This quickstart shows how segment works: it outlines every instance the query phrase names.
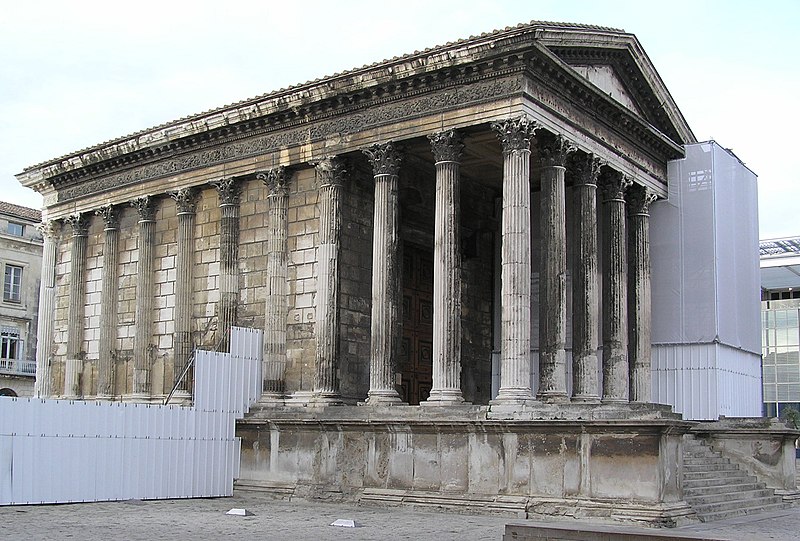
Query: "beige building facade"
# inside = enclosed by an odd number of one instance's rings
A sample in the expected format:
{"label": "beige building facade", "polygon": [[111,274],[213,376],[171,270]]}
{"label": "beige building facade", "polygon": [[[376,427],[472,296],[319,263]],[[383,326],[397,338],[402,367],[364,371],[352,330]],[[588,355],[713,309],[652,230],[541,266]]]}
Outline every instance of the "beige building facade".
{"label": "beige building facade", "polygon": [[[25,169],[17,179],[45,195],[44,253],[40,342],[51,350],[52,362],[38,365],[41,396],[161,402],[174,388],[178,400],[191,400],[191,361],[194,348],[224,350],[231,325],[264,329],[263,394],[255,413],[241,422],[243,485],[285,493],[322,493],[388,502],[411,496],[435,505],[482,505],[508,511],[581,509],[668,524],[693,515],[680,490],[681,437],[691,427],[650,399],[650,319],[649,206],[667,195],[667,166],[695,138],[634,35],[593,26],[530,23],[389,60],[153,128]],[[622,462],[635,474],[618,473]]]}
{"label": "beige building facade", "polygon": [[38,304],[42,254],[42,237],[38,228],[41,221],[41,211],[0,201],[0,264],[4,278],[2,299],[0,303],[0,396],[32,396],[36,371]]}

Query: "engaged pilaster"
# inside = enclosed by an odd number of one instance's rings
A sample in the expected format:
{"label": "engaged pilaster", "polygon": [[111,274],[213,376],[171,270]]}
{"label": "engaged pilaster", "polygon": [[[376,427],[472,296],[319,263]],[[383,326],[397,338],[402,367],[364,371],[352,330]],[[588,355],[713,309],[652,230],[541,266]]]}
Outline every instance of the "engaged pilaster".
{"label": "engaged pilaster", "polygon": [[88,226],[88,217],[84,214],[74,214],[65,219],[71,227],[72,231],[68,316],[67,351],[64,385],[64,398],[77,398],[81,395],[80,382],[83,366],[84,353],[82,349],[84,327],[85,305],[85,281]]}
{"label": "engaged pilaster", "polygon": [[530,382],[530,358],[531,340],[530,317],[531,300],[530,221],[530,142],[536,127],[534,122],[523,116],[491,124],[493,129],[497,132],[503,148],[504,164],[502,218],[501,277],[501,381],[496,403],[518,403],[533,400]]}
{"label": "engaged pilaster", "polygon": [[604,253],[603,294],[603,389],[602,401],[607,402],[627,402],[629,397],[629,384],[627,338],[627,266],[626,251],[625,192],[631,184],[630,180],[621,173],[614,171],[610,171],[602,177],[604,216]]}
{"label": "engaged pilaster", "polygon": [[131,206],[135,207],[139,216],[138,247],[134,339],[132,393],[131,399],[144,401],[149,398],[150,390],[151,344],[152,337],[155,278],[154,271],[155,223],[155,202],[151,196],[144,196],[131,201]]}
{"label": "engaged pilaster", "polygon": [[337,377],[338,359],[338,339],[339,241],[341,222],[340,202],[345,171],[344,165],[340,159],[333,157],[321,160],[315,167],[319,190],[319,244],[317,250],[317,259],[318,263],[315,330],[316,342],[316,369],[313,387],[314,400],[328,403],[340,403]]}
{"label": "engaged pilaster", "polygon": [[236,324],[239,296],[238,273],[240,194],[242,185],[235,179],[231,178],[210,183],[217,189],[221,216],[220,223],[220,295],[218,313],[218,338],[220,351],[229,351],[229,345],[231,327]]}
{"label": "engaged pilaster", "polygon": [[629,237],[629,263],[628,286],[629,327],[630,401],[646,403],[651,401],[651,276],[649,227],[649,206],[657,198],[653,192],[640,185],[634,185],[628,191],[629,219],[630,232]]}
{"label": "engaged pilaster", "polygon": [[194,236],[196,209],[199,191],[195,188],[185,188],[168,194],[176,201],[178,224],[176,267],[175,305],[174,358],[173,364],[176,387],[175,398],[187,400],[191,395],[191,372],[186,372],[185,377],[181,377],[186,369],[192,353],[193,345],[191,329],[194,256]]}
{"label": "engaged pilaster", "polygon": [[287,294],[288,255],[287,251],[288,223],[287,217],[288,205],[288,182],[291,174],[282,166],[256,175],[268,189],[268,224],[266,244],[266,286],[263,373],[263,386],[262,401],[275,402],[282,402],[285,394],[285,374],[287,358],[286,353],[288,307]]}
{"label": "engaged pilaster", "polygon": [[398,176],[401,156],[390,141],[382,145],[376,145],[363,151],[372,164],[375,184],[373,232],[371,331],[370,386],[366,403],[373,404],[399,403],[401,399],[395,387],[394,377],[396,358],[394,345],[399,317],[400,300],[398,268],[398,238],[399,226],[398,203]]}
{"label": "engaged pilaster", "polygon": [[427,403],[441,404],[464,402],[461,387],[461,268],[460,243],[460,162],[463,145],[460,135],[452,129],[429,136],[435,161],[436,172],[434,252],[433,325],[433,360],[432,387]]}
{"label": "engaged pilaster", "polygon": [[576,248],[573,276],[572,318],[573,326],[572,350],[573,356],[573,401],[594,402],[599,401],[600,395],[598,371],[599,367],[597,354],[598,346],[599,311],[598,282],[597,207],[596,201],[597,181],[601,165],[600,160],[592,154],[579,154],[572,161],[574,173],[574,204],[576,220],[575,238]]}
{"label": "engaged pilaster", "polygon": [[538,398],[547,401],[564,401],[568,399],[566,388],[566,212],[565,185],[565,164],[568,153],[574,150],[571,144],[559,135],[543,134],[537,136],[541,161],[541,211],[540,215],[541,251],[539,282],[539,383]]}
{"label": "engaged pilaster", "polygon": [[118,252],[119,230],[117,210],[114,206],[108,204],[95,212],[104,219],[104,233],[103,264],[101,272],[101,288],[99,352],[97,380],[97,399],[111,400],[114,395],[114,369],[116,354],[117,316],[118,270]]}
{"label": "engaged pilaster", "polygon": [[51,368],[55,305],[55,275],[57,250],[60,226],[56,221],[50,220],[39,225],[38,228],[43,237],[43,253],[40,288],[37,334],[36,379],[34,389],[34,397],[43,398],[49,398],[52,394]]}

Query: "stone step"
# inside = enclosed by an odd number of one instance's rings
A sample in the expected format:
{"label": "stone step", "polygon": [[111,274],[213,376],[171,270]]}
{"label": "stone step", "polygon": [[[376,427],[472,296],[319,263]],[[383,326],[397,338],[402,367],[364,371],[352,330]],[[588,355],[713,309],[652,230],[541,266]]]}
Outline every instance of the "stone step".
{"label": "stone step", "polygon": [[684,481],[697,481],[714,479],[717,480],[734,480],[737,482],[745,482],[743,478],[747,477],[749,481],[755,478],[747,475],[739,470],[713,470],[710,471],[684,472]]}
{"label": "stone step", "polygon": [[716,513],[741,509],[748,509],[754,512],[758,512],[766,506],[781,504],[783,499],[779,496],[764,496],[759,498],[739,499],[732,499],[724,502],[704,503],[698,503],[690,502],[692,507],[698,515],[707,515],[712,513]]}
{"label": "stone step", "polygon": [[723,464],[684,464],[684,471],[689,472],[718,471],[734,471],[738,470],[737,466],[729,463]]}
{"label": "stone step", "polygon": [[756,501],[762,498],[768,498],[775,497],[773,489],[759,488],[759,489],[736,491],[720,492],[713,494],[705,494],[697,496],[686,496],[686,500],[695,508],[718,503],[726,503],[732,501]]}
{"label": "stone step", "polygon": [[684,482],[684,494],[688,497],[701,497],[706,495],[727,494],[744,491],[757,490],[761,490],[766,488],[764,484],[756,482],[736,483],[722,482],[718,484],[711,484],[688,486]]}
{"label": "stone step", "polygon": [[731,463],[730,459],[722,457],[688,457],[684,456],[684,465],[699,465],[722,464],[729,464]]}
{"label": "stone step", "polygon": [[724,520],[740,516],[778,511],[790,508],[792,504],[784,503],[766,505],[758,508],[743,508],[732,510],[706,513],[702,514],[698,513],[698,518],[703,522],[711,522],[720,520]]}
{"label": "stone step", "polygon": [[722,458],[722,454],[705,448],[698,448],[693,450],[684,450],[684,458]]}

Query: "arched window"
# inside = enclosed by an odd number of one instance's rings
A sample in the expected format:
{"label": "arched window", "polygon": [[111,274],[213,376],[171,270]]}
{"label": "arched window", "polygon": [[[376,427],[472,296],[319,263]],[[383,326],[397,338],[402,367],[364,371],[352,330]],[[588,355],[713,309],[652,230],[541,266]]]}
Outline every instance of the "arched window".
{"label": "arched window", "polygon": [[12,389],[8,388],[4,388],[0,389],[0,396],[16,397],[18,396],[16,392]]}

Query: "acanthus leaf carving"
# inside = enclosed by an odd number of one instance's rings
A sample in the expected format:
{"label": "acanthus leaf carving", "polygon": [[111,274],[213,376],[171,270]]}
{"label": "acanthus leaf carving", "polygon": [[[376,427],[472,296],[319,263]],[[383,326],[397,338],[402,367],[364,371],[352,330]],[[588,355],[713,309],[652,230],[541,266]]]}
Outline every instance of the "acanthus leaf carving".
{"label": "acanthus leaf carving", "polygon": [[392,141],[382,144],[376,144],[362,151],[370,162],[373,168],[373,173],[375,176],[384,175],[397,175],[399,172],[400,164],[402,160],[402,155],[395,146]]}
{"label": "acanthus leaf carving", "polygon": [[513,118],[492,122],[491,127],[496,133],[502,145],[504,154],[510,153],[515,151],[530,150],[530,143],[535,131],[538,129],[536,122],[525,115],[521,115]]}
{"label": "acanthus leaf carving", "polygon": [[461,135],[455,130],[451,129],[429,135],[428,138],[431,144],[433,154],[436,162],[460,162],[464,146]]}

